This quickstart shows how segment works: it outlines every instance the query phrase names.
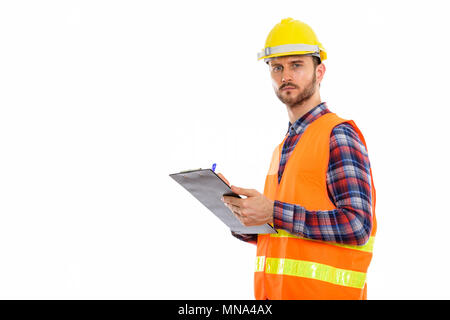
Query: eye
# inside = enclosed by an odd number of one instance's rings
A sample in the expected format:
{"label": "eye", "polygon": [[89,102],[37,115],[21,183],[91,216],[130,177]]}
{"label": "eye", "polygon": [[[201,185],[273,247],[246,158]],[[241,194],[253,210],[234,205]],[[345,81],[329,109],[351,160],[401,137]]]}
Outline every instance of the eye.
{"label": "eye", "polygon": [[299,67],[303,66],[302,65],[298,63],[296,63],[293,65],[295,68]]}
{"label": "eye", "polygon": [[273,67],[272,68],[273,73],[274,72],[278,72],[282,70],[282,66],[275,66]]}

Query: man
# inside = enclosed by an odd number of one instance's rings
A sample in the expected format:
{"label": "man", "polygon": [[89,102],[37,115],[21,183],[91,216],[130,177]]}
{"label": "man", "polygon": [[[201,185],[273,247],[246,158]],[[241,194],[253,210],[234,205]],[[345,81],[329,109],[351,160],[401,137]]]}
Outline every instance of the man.
{"label": "man", "polygon": [[366,273],[372,257],[373,243],[376,231],[375,204],[375,192],[367,150],[363,136],[353,121],[345,120],[330,112],[325,102],[321,101],[319,88],[326,70],[324,63],[326,53],[312,29],[302,22],[289,18],[283,20],[272,29],[267,38],[265,48],[257,57],[265,60],[269,67],[275,93],[286,106],[289,120],[289,129],[282,143],[275,148],[267,177],[263,195],[256,190],[231,186],[232,190],[245,198],[223,197],[223,201],[244,225],[249,226],[271,223],[278,232],[274,234],[250,235],[232,233],[238,238],[257,245],[257,255],[255,273],[255,298],[260,299],[367,299]]}

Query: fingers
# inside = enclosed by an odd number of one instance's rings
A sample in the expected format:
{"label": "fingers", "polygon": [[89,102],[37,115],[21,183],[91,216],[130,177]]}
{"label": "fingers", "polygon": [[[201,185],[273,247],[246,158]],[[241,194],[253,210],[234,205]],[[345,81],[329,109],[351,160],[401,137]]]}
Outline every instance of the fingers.
{"label": "fingers", "polygon": [[244,199],[238,198],[231,196],[224,196],[223,195],[222,200],[224,203],[233,205],[239,207],[244,207],[245,205]]}
{"label": "fingers", "polygon": [[242,195],[247,195],[247,198],[238,198],[230,196],[223,196],[222,200],[226,206],[230,209],[239,221],[245,226],[261,225],[265,223],[269,223],[273,221],[273,201],[272,201],[254,189],[248,189],[232,186],[231,188],[233,192]]}
{"label": "fingers", "polygon": [[246,215],[248,214],[247,210],[243,208],[232,204],[226,203],[225,204],[236,217],[240,222],[242,225],[247,226],[253,225],[251,222],[253,221]]}
{"label": "fingers", "polygon": [[243,211],[240,207],[230,204],[225,204],[232,212],[241,223],[242,225],[247,226],[248,224],[248,219],[244,214],[244,209]]}
{"label": "fingers", "polygon": [[258,225],[258,220],[254,216],[254,207],[255,201],[261,194],[257,190],[253,189],[240,188],[235,186],[231,186],[231,190],[235,193],[241,195],[247,196],[247,198],[238,198],[230,196],[223,196],[222,200],[225,204],[232,212],[241,223],[242,225],[247,226]]}
{"label": "fingers", "polygon": [[239,216],[243,216],[243,213],[241,208],[237,206],[230,204],[226,204],[226,205],[235,215]]}
{"label": "fingers", "polygon": [[[238,216],[243,217],[245,212],[243,207],[239,205],[231,203],[232,202],[224,201],[225,206],[227,206],[234,214]],[[232,197],[226,197],[229,198],[234,198]]]}
{"label": "fingers", "polygon": [[248,226],[247,219],[247,218],[241,215],[239,215],[235,213],[236,218],[239,220],[242,225],[247,226]]}

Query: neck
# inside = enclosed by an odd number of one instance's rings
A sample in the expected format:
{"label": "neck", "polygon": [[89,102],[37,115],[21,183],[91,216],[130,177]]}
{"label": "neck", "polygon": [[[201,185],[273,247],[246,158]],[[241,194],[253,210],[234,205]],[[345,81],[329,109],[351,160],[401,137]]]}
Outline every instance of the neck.
{"label": "neck", "polygon": [[320,95],[314,95],[309,99],[305,101],[300,104],[298,104],[290,106],[291,105],[286,105],[287,110],[290,123],[292,124],[301,117],[307,113],[319,104],[321,103],[321,100]]}

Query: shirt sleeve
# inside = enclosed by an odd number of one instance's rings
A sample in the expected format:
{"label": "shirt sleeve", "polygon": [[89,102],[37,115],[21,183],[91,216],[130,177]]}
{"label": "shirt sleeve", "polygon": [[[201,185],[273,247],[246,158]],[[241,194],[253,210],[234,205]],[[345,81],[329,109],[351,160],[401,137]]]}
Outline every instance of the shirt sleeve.
{"label": "shirt sleeve", "polygon": [[330,158],[327,173],[328,196],[337,209],[326,211],[310,211],[301,206],[278,201],[274,201],[274,228],[283,229],[293,234],[310,239],[353,245],[364,245],[369,240],[372,228],[371,190],[370,165],[367,151],[353,127],[347,123],[342,123],[333,129],[330,138]]}
{"label": "shirt sleeve", "polygon": [[257,234],[241,234],[231,231],[232,235],[236,238],[242,241],[253,244],[257,245]]}

